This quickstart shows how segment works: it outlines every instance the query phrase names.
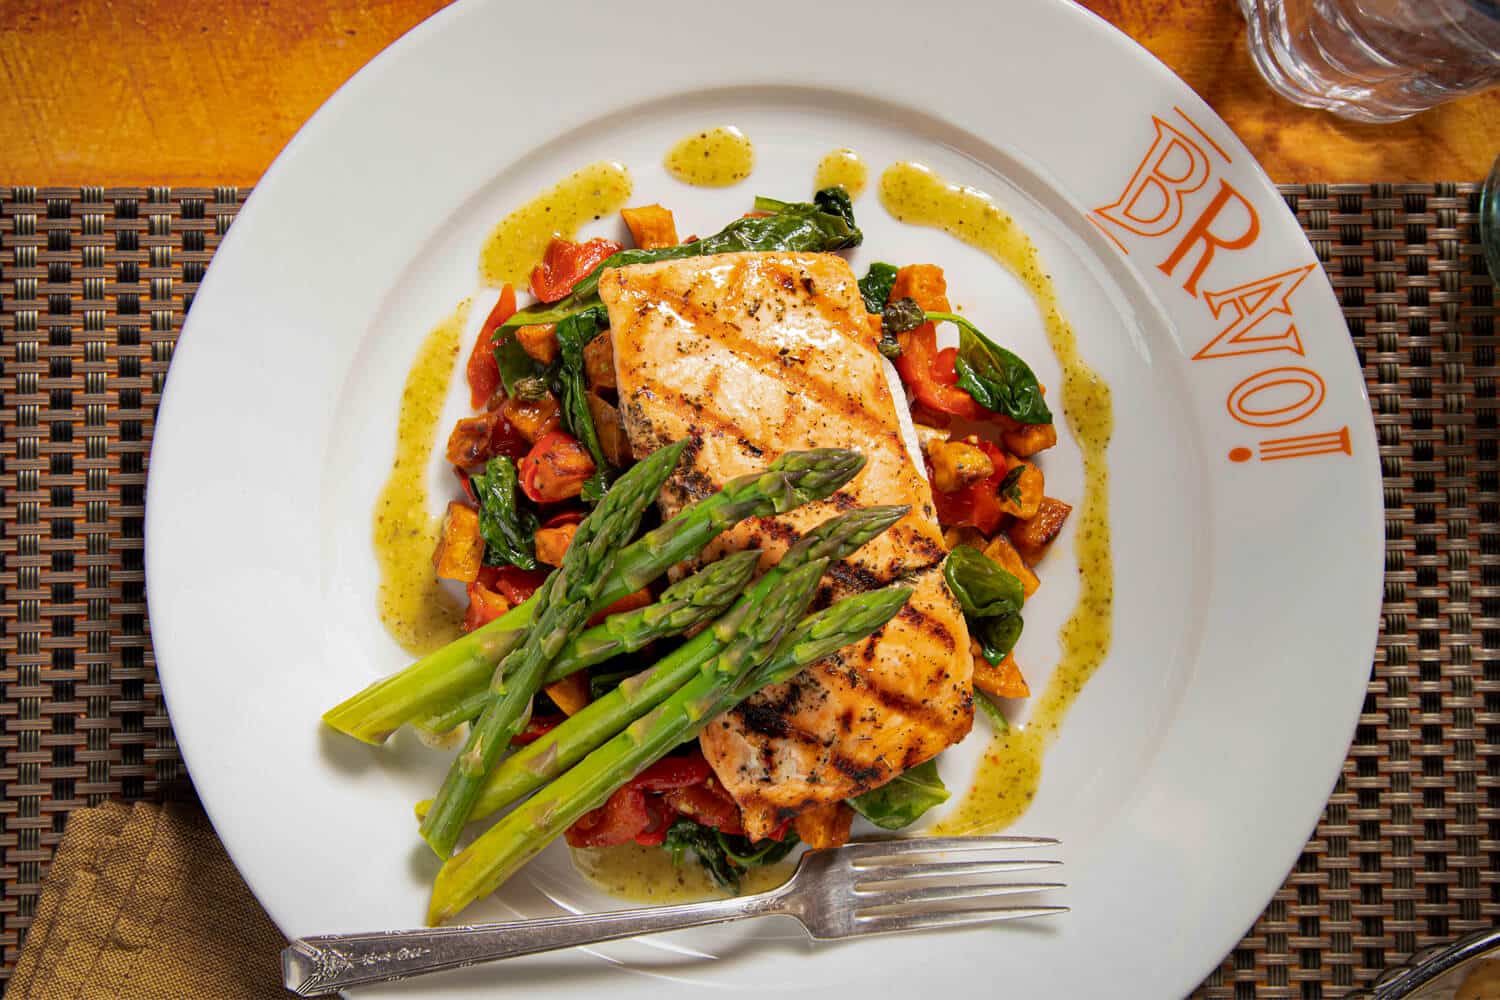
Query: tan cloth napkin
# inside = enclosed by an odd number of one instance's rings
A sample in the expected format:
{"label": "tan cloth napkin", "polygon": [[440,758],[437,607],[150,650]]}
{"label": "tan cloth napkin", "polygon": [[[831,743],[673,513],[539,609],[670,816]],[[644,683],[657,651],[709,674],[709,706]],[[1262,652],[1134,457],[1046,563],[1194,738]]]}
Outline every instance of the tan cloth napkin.
{"label": "tan cloth napkin", "polygon": [[73,812],[43,886],[37,912],[6,994],[18,1000],[124,1000],[190,997],[212,1000],[284,1000],[290,996],[280,985],[279,952],[286,942],[249,891],[202,812],[195,805],[111,804]]}

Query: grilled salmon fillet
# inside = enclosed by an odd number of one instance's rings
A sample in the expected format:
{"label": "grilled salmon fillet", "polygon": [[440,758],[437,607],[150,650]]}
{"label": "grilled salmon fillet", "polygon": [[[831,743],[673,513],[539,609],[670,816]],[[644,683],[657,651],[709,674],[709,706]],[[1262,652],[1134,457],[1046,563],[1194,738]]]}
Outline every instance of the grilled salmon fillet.
{"label": "grilled salmon fillet", "polygon": [[598,290],[609,311],[621,410],[632,448],[639,456],[675,440],[695,441],[663,496],[664,515],[715,491],[727,480],[763,467],[784,452],[815,447],[853,447],[868,458],[864,470],[834,497],[778,517],[747,520],[721,537],[705,556],[758,545],[772,564],[808,528],[847,508],[876,504],[909,504],[910,514],[829,573],[818,599],[824,605],[846,594],[902,581],[916,588],[908,606],[876,635],[811,666],[791,682],[767,688],[710,724],[701,737],[702,750],[720,780],[740,804],[748,835],[760,839],[801,811],[861,793],[932,757],[967,734],[973,719],[970,640],[961,611],[942,580],[940,565],[946,553],[928,485],[903,443],[896,407],[858,288],[847,261],[832,254],[739,253],[631,266],[605,271]]}

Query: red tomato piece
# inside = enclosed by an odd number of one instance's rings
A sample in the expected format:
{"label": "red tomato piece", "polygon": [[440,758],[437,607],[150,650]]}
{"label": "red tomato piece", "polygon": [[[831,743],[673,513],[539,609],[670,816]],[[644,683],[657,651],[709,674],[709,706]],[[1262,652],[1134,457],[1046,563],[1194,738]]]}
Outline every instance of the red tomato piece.
{"label": "red tomato piece", "polygon": [[551,570],[523,570],[510,565],[499,567],[484,566],[480,572],[479,582],[501,594],[514,605],[518,605],[529,599],[545,580]]}
{"label": "red tomato piece", "polygon": [[534,295],[543,302],[555,302],[567,296],[579,282],[597,268],[606,258],[624,249],[621,245],[609,240],[597,238],[580,243],[555,238],[549,244],[542,261],[533,271],[531,277],[531,288]]}
{"label": "red tomato piece", "polygon": [[532,743],[560,724],[566,719],[566,715],[550,715],[548,716],[533,716],[521,732],[515,735],[510,741],[512,746],[520,746]]}
{"label": "red tomato piece", "polygon": [[992,442],[980,440],[976,444],[992,461],[994,472],[989,476],[953,493],[946,493],[934,490],[933,495],[939,523],[945,527],[971,525],[984,535],[991,535],[998,529],[1005,515],[999,491],[1010,464],[1004,452]]}
{"label": "red tomato piece", "polygon": [[495,330],[514,315],[516,308],[516,296],[512,285],[505,284],[499,299],[482,326],[466,366],[466,373],[471,392],[471,407],[476,410],[483,407],[501,383],[500,375],[491,338]]}
{"label": "red tomato piece", "polygon": [[651,765],[629,782],[631,786],[654,792],[664,792],[700,784],[709,778],[713,772],[700,752],[695,751],[687,756],[665,757]]}
{"label": "red tomato piece", "polygon": [[527,497],[538,503],[555,503],[575,497],[581,493],[583,485],[595,472],[595,466],[587,451],[577,439],[563,431],[552,431],[538,440],[519,463],[520,487]]}
{"label": "red tomato piece", "polygon": [[568,845],[575,847],[597,847],[612,846],[629,842],[647,830],[652,818],[647,808],[645,793],[630,783],[616,790],[603,805],[585,814],[569,828],[565,835]]}
{"label": "red tomato piece", "polygon": [[711,779],[702,783],[664,793],[662,797],[664,803],[680,815],[686,816],[703,825],[715,828],[724,833],[741,835],[744,831],[739,807],[716,780]]}
{"label": "red tomato piece", "polygon": [[493,590],[482,581],[484,569],[481,568],[481,579],[467,584],[468,604],[465,617],[464,632],[472,631],[494,620],[509,610],[512,604],[504,595]]}

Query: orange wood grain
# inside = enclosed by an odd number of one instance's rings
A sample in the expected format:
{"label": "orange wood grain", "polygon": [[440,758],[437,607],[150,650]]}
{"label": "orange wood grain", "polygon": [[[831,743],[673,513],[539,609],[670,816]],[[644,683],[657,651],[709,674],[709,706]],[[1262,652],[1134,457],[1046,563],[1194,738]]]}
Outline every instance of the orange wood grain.
{"label": "orange wood grain", "polygon": [[[269,0],[192,4],[177,0],[0,0],[0,184],[147,184],[253,183],[305,119],[343,82],[374,55],[442,5],[442,0]],[[1233,0],[1084,0],[1086,5],[1122,28],[1174,69],[1220,113],[1277,181],[1478,180],[1500,148],[1500,91],[1460,101],[1393,126],[1359,126],[1289,104],[1273,95],[1257,77],[1244,48],[1244,29]]]}

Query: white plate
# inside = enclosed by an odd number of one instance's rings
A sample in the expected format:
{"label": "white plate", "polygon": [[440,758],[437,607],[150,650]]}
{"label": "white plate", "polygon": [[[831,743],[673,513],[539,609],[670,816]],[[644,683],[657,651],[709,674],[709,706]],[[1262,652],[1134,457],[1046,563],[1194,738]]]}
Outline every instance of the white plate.
{"label": "white plate", "polygon": [[[658,199],[676,209],[683,232],[709,232],[746,207],[752,194],[805,197],[819,156],[853,145],[876,168],[910,157],[993,194],[1037,240],[1088,359],[1113,385],[1117,431],[1111,450],[1117,603],[1114,648],[1048,757],[1040,796],[1017,830],[1064,838],[1070,915],[1046,922],[812,948],[795,928],[774,921],[560,954],[421,981],[401,995],[487,996],[498,984],[531,995],[606,989],[619,998],[697,995],[703,988],[976,996],[1161,997],[1187,993],[1236,942],[1284,877],[1318,816],[1343,758],[1371,660],[1382,573],[1378,461],[1363,383],[1336,302],[1296,222],[1242,145],[1183,83],[1100,19],[1055,0],[913,6],[889,0],[843,5],[767,0],[740,8],[557,0],[541,6],[460,4],[419,27],[354,78],[302,130],[260,184],[215,259],[178,347],[152,453],[147,534],[152,633],[176,732],[207,810],[250,885],[288,936],[420,924],[435,863],[415,837],[409,805],[434,786],[446,759],[400,739],[382,753],[321,730],[320,711],[405,660],[376,621],[369,515],[392,454],[396,399],[421,337],[463,297],[478,294],[468,336],[494,297],[477,289],[476,250],[493,220],[581,164],[612,157],[632,167],[638,204]],[[940,261],[965,308],[1057,384],[1058,369],[1024,289],[980,254],[936,232],[896,224],[868,191],[855,205],[868,241],[855,260]],[[659,167],[665,148],[691,128],[737,124],[757,145],[755,175],[731,190],[690,189]],[[552,850],[475,916],[605,906]],[[1042,683],[1076,591],[1068,537],[1047,565],[1020,652]],[[1080,495],[1079,452],[1069,436],[1045,458],[1050,493]],[[977,739],[943,760],[950,784],[963,785]],[[1217,246],[1205,263],[1204,221]],[[464,409],[456,381],[448,417]]]}

